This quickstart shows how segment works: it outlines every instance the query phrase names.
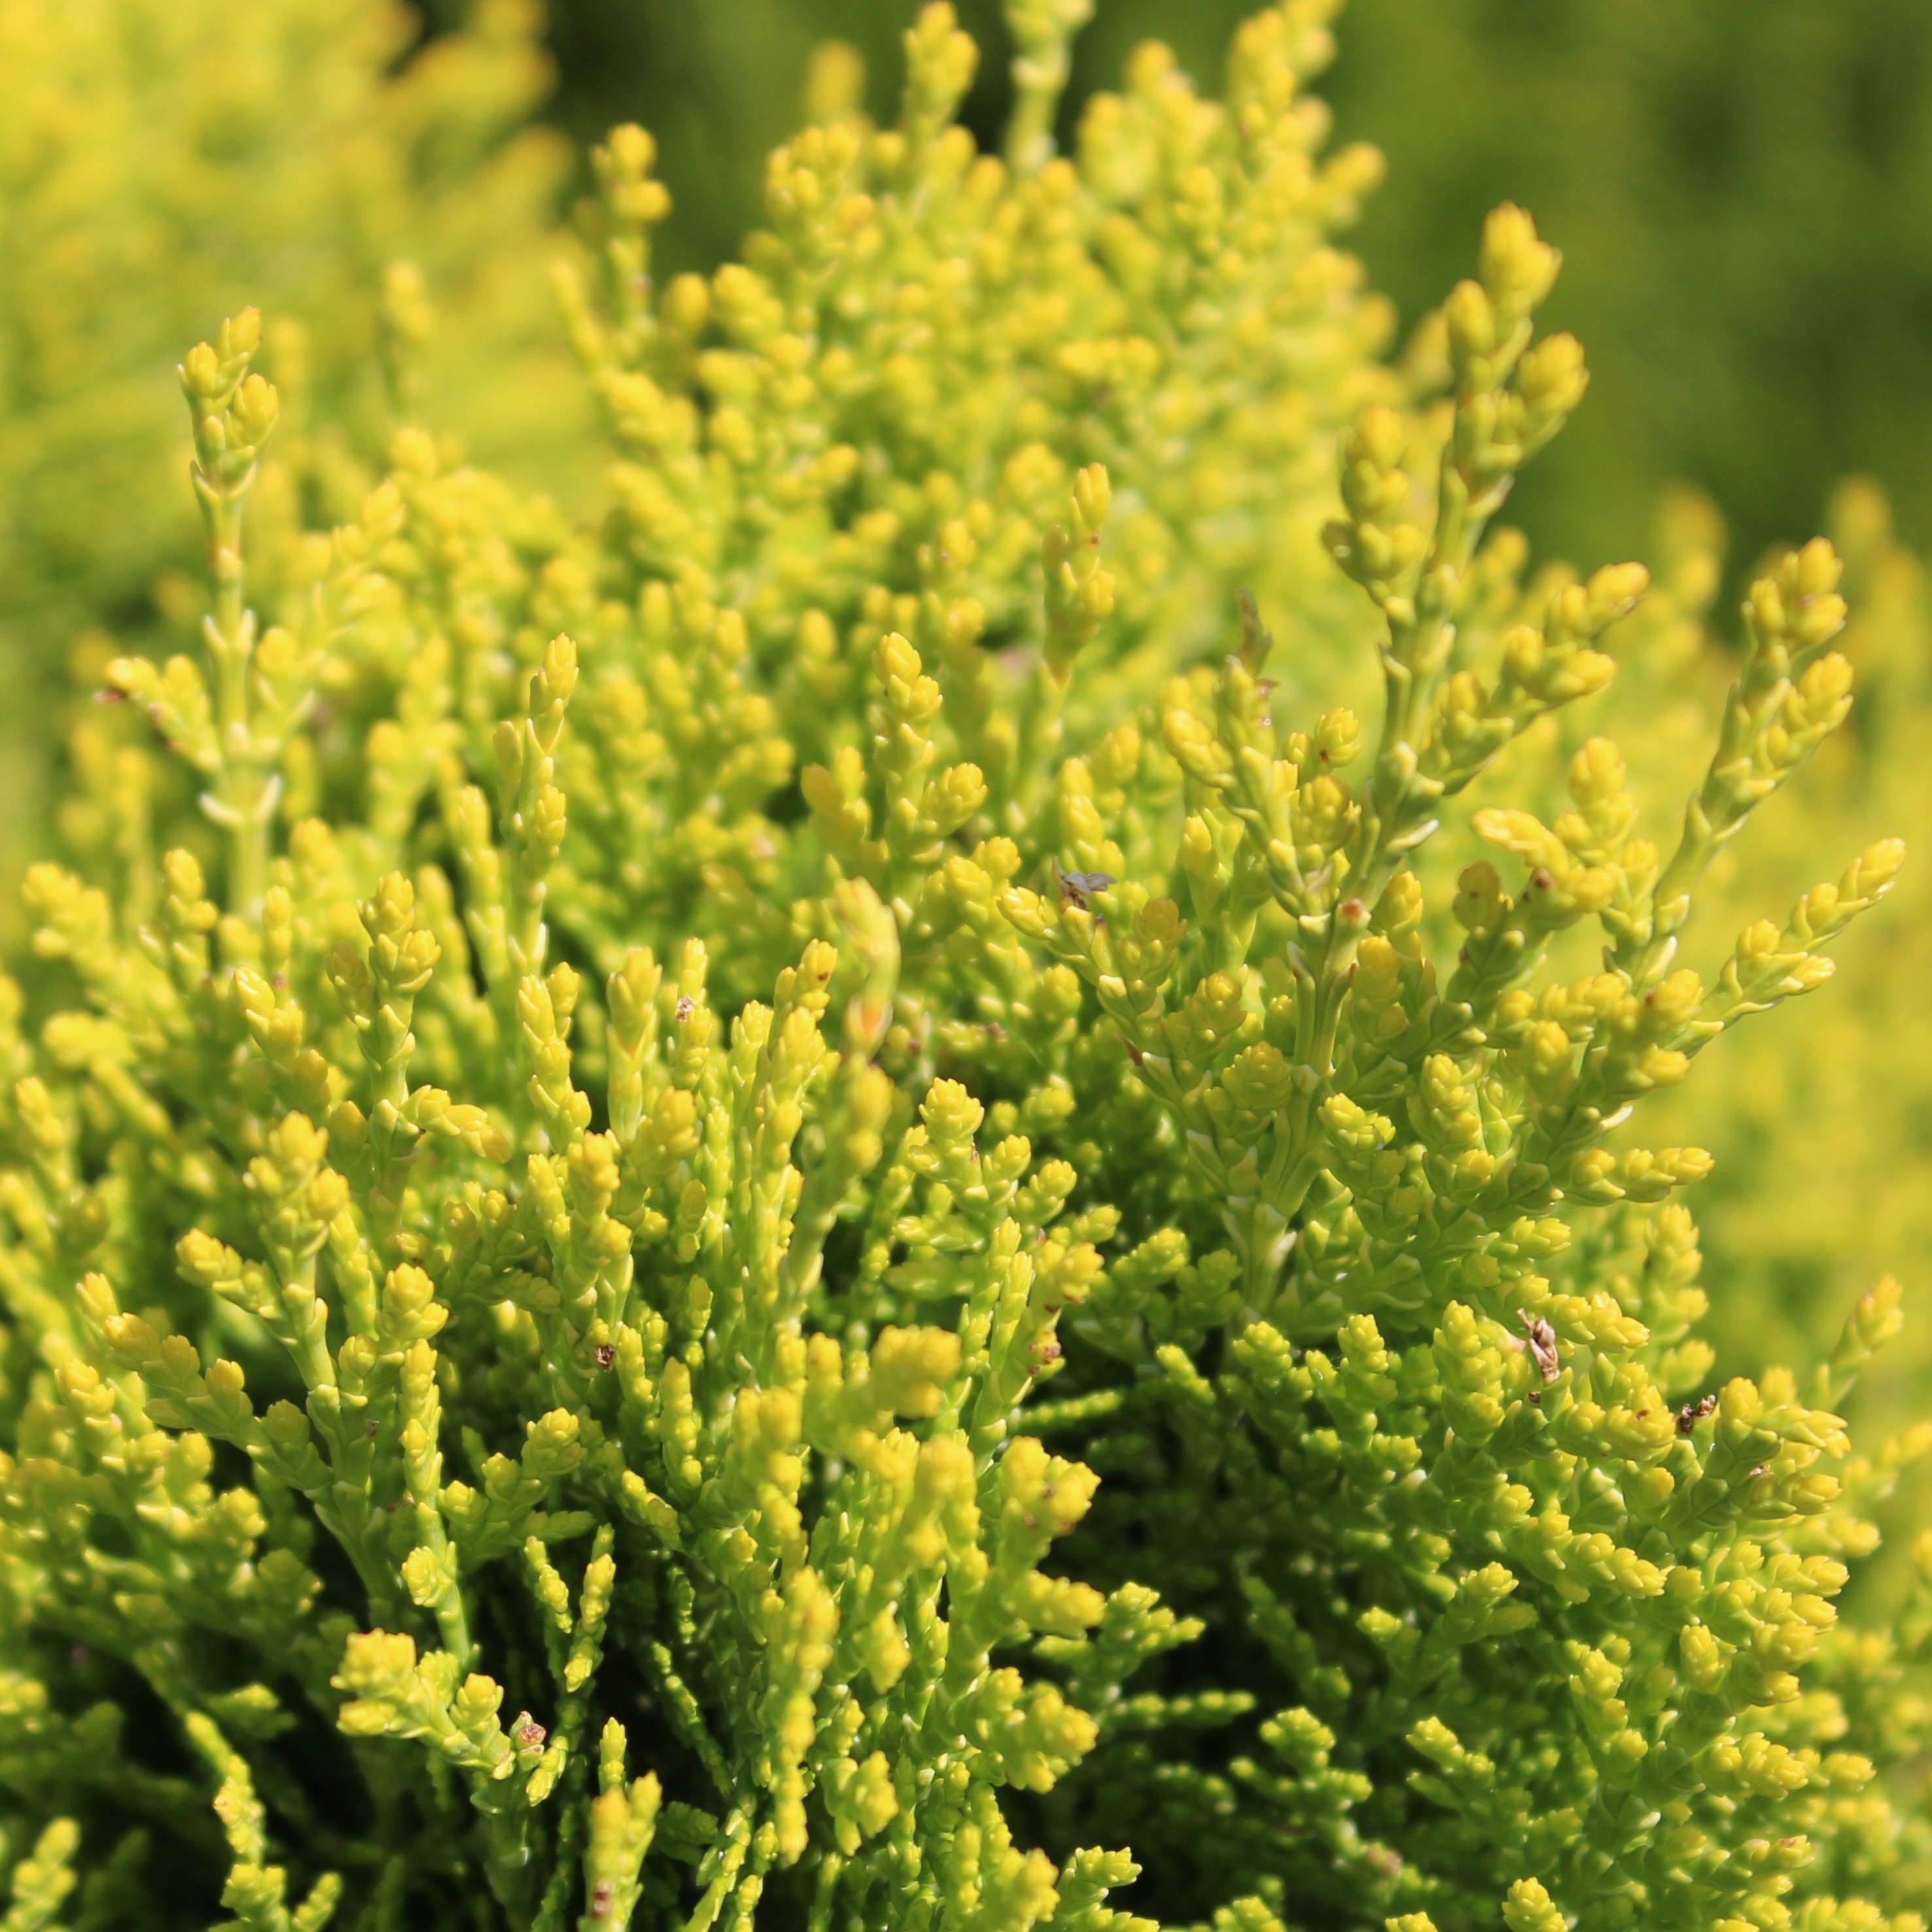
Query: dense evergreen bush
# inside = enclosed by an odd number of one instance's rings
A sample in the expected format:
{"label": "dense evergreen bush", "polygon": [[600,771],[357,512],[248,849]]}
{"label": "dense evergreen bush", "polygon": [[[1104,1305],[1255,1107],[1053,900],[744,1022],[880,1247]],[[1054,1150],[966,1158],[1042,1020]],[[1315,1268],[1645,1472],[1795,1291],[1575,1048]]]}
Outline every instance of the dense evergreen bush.
{"label": "dense evergreen bush", "polygon": [[[210,580],[197,650],[114,659],[74,737],[58,862],[28,876],[34,952],[4,1012],[0,1750],[16,1925],[588,1928],[1395,1927],[1916,1932],[1928,1885],[1924,1780],[1932,1602],[1915,1589],[1882,1629],[1840,1624],[1835,1604],[1923,1430],[1854,1452],[1840,1411],[1900,1298],[1872,1287],[1814,1368],[1726,1376],[1706,1340],[1690,1189],[1712,1156],[1649,1132],[1706,1046],[1828,976],[1823,947],[1891,888],[1902,848],[1848,845],[1785,916],[1712,925],[1774,861],[1735,837],[1818,752],[1834,835],[1859,811],[1838,554],[1814,540],[1758,580],[1714,691],[1708,520],[1680,506],[1654,598],[1640,566],[1536,572],[1496,514],[1586,390],[1579,345],[1534,327],[1558,263],[1520,208],[1499,208],[1435,329],[1392,365],[1388,310],[1332,240],[1377,171],[1300,87],[1328,50],[1320,0],[1291,0],[1244,27],[1218,103],[1152,47],[1086,113],[1072,162],[1047,139],[1077,5],[1015,4],[1021,111],[1004,162],[953,124],[975,53],[944,6],[919,16],[898,123],[871,124],[836,53],[814,74],[815,124],[772,158],[766,231],[716,276],[651,279],[652,142],[624,127],[596,154],[600,211],[560,287],[613,448],[602,514],[586,523],[470,464],[438,431],[414,328],[392,331],[388,460],[345,516],[354,471],[320,434],[283,440],[250,309],[183,362]],[[1840,514],[1854,569],[1913,597],[1869,497]],[[1769,1134],[1759,1198],[1813,1186],[1810,1154]],[[1698,768],[1647,826],[1700,717]]]}

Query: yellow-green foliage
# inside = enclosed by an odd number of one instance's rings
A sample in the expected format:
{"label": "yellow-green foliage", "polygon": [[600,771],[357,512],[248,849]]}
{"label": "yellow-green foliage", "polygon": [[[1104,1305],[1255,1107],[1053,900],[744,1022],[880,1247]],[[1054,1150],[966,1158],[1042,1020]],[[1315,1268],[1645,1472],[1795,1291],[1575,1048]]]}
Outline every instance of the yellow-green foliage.
{"label": "yellow-green foliage", "polygon": [[[1771,1036],[1719,1053],[1711,1076],[1675,1093],[1656,1110],[1672,1133],[1720,1151],[1699,1207],[1710,1255],[1711,1334],[1724,1366],[1752,1371],[1828,1348],[1845,1304],[1886,1272],[1916,1270],[1932,1240],[1932,1044],[1920,998],[1932,910],[1922,872],[1910,867],[1892,914],[1846,947],[1843,996],[1808,1004]],[[1859,684],[1845,728],[1828,739],[1805,786],[1768,802],[1759,834],[1718,854],[1706,886],[1710,939],[1690,941],[1690,960],[1709,977],[1720,970],[1725,929],[1811,916],[1792,891],[1792,874],[1828,878],[1842,854],[1932,814],[1932,629],[1923,566],[1894,535],[1886,498],[1870,483],[1853,480],[1834,494],[1827,521],[1844,564],[1852,617],[1840,646]],[[1708,754],[1708,722],[1737,668],[1738,627],[1718,603],[1726,533],[1716,509],[1695,492],[1667,492],[1653,538],[1657,586],[1606,640],[1622,670],[1597,706],[1557,716],[1510,749],[1504,770],[1552,820],[1569,806],[1572,762],[1594,736],[1614,736],[1631,766],[1645,836],[1662,842],[1678,830],[1671,800],[1694,781]],[[1486,600],[1464,622],[1468,639],[1500,650],[1507,631],[1572,574],[1561,566],[1532,572],[1520,536],[1502,530],[1489,548]],[[1862,1400],[1875,1426],[1916,1417],[1932,1326],[1916,1322]],[[1439,316],[1421,329],[1412,359],[1411,433],[1428,449],[1448,432]],[[1445,878],[1480,843],[1451,830],[1436,859]]]}
{"label": "yellow-green foliage", "polygon": [[[1932,880],[1912,865],[1886,918],[1846,945],[1834,996],[1805,1004],[1776,1041],[1724,1054],[1709,1078],[1672,1099],[1672,1126],[1724,1151],[1700,1207],[1713,1259],[1714,1332],[1726,1360],[1744,1367],[1808,1355],[1828,1342],[1832,1307],[1887,1270],[1899,1270],[1922,1294],[1924,1257],[1932,1247],[1932,1037],[1922,998],[1932,928]],[[1932,816],[1932,640],[1923,566],[1894,536],[1885,498],[1869,484],[1853,482],[1836,493],[1829,518],[1853,612],[1841,644],[1858,682],[1848,724],[1826,745],[1804,788],[1769,806],[1759,838],[1741,844],[1713,876],[1713,888],[1735,923],[1790,914],[1790,868],[1828,875],[1836,854],[1891,828],[1923,826]],[[1630,628],[1618,706],[1648,773],[1670,777],[1688,770],[1707,697],[1728,675],[1732,652],[1706,620],[1721,558],[1723,532],[1707,504],[1681,497],[1668,505],[1658,535],[1668,587]],[[1862,1412],[1894,1421],[1922,1413],[1930,1327],[1919,1318],[1888,1360]]]}
{"label": "yellow-green foliage", "polygon": [[[388,266],[405,261],[451,315],[434,388],[440,426],[546,477],[580,418],[541,331],[542,238],[567,160],[555,137],[518,128],[548,86],[534,14],[522,0],[481,0],[464,28],[412,50],[419,23],[386,0],[287,0],[238,8],[214,0],[0,0],[0,671],[10,787],[34,784],[45,734],[30,728],[72,639],[86,625],[137,623],[164,572],[194,565],[194,519],[179,494],[153,488],[177,460],[181,426],[165,378],[182,344],[249,298],[267,303],[278,319],[270,357],[293,407],[350,446],[382,443],[382,388],[376,376],[376,299]],[[16,878],[23,831],[11,815],[4,858]],[[412,285],[404,278],[390,309],[406,333]]]}
{"label": "yellow-green foliage", "polygon": [[[975,52],[941,5],[912,28],[899,124],[864,122],[837,56],[814,76],[818,123],[772,159],[766,232],[715,277],[650,283],[651,143],[624,128],[596,153],[601,224],[560,286],[614,448],[602,514],[585,526],[452,454],[406,379],[385,471],[325,530],[352,473],[284,431],[249,309],[183,361],[209,592],[194,651],[116,658],[74,741],[63,859],[28,876],[37,968],[1,1005],[0,1768],[18,1924],[407,1928],[1276,1932],[1286,1923],[1534,1932],[1919,1932],[1932,1845],[1923,1800],[1932,1603],[1922,1589],[1882,1632],[1840,1626],[1835,1606],[1882,1502],[1932,1430],[1855,1454],[1839,1409],[1899,1312],[1894,1284],[1870,1288],[1814,1369],[1716,1374],[1687,1202],[1712,1155],[1654,1136],[1654,1105],[1731,1027],[1822,982],[1826,944],[1891,888],[1898,842],[1847,845],[1790,920],[1738,928],[1712,889],[1745,826],[1846,724],[1840,559],[1820,540],[1768,568],[1660,838],[1630,782],[1668,766],[1700,646],[1634,563],[1533,578],[1496,514],[1586,388],[1579,345],[1535,329],[1558,259],[1510,206],[1403,373],[1378,363],[1387,317],[1329,239],[1374,165],[1324,140],[1299,79],[1326,51],[1324,0],[1288,0],[1243,30],[1224,103],[1203,101],[1154,49],[1088,110],[1073,161],[1043,139],[1076,7],[1015,4],[1024,110],[1002,161],[952,124]],[[1650,624],[1623,756],[1610,640]]]}
{"label": "yellow-green foliage", "polygon": [[[1720,500],[1750,554],[1808,528],[1846,454],[1886,479],[1906,530],[1932,533],[1932,481],[1923,462],[1932,370],[1918,345],[1932,242],[1932,12],[1912,0],[1675,0],[1519,5],[1490,0],[1349,0],[1328,95],[1344,132],[1372,139],[1389,158],[1390,179],[1370,202],[1356,245],[1374,281],[1412,321],[1433,305],[1465,266],[1468,236],[1500,195],[1523,201],[1568,254],[1561,319],[1592,344],[1594,400],[1526,487],[1526,514],[1540,539],[1574,554],[1641,547],[1660,481],[1688,476]],[[565,112],[590,129],[628,116],[652,127],[678,199],[667,250],[710,260],[728,254],[756,212],[763,154],[786,131],[812,41],[834,34],[857,44],[881,75],[892,71],[902,0],[553,0]],[[1074,57],[1072,94],[1113,85],[1127,51],[1150,34],[1170,43],[1191,72],[1218,75],[1244,0],[1095,0]],[[1002,86],[982,74],[972,107],[975,127],[988,128]],[[994,0],[968,0],[967,24],[992,21]]]}
{"label": "yellow-green foliage", "polygon": [[[1828,1347],[1844,1304],[1882,1274],[1916,1268],[1932,1236],[1932,1048],[1918,996],[1932,919],[1925,879],[1911,867],[1890,917],[1847,945],[1844,996],[1808,1004],[1772,1036],[1719,1054],[1712,1076],[1675,1094],[1657,1110],[1673,1132],[1721,1151],[1700,1208],[1711,1254],[1712,1332],[1724,1365],[1754,1370]],[[1855,480],[1834,495],[1828,528],[1844,562],[1852,618],[1839,645],[1859,685],[1844,728],[1827,740],[1805,786],[1768,803],[1758,836],[1719,852],[1706,884],[1712,935],[1688,956],[1708,977],[1721,970],[1724,929],[1810,916],[1791,890],[1791,873],[1828,876],[1841,854],[1928,819],[1932,743],[1932,627],[1922,565],[1895,537],[1883,494]],[[1648,803],[1638,830],[1660,842],[1678,830],[1670,799],[1694,780],[1708,754],[1708,720],[1737,668],[1738,627],[1718,605],[1726,533],[1715,508],[1694,492],[1667,494],[1654,532],[1658,584],[1606,640],[1622,669],[1598,706],[1556,716],[1510,749],[1504,770],[1552,820],[1569,806],[1573,762],[1594,736],[1614,735]],[[1500,650],[1507,632],[1572,574],[1560,566],[1532,572],[1520,536],[1502,530],[1490,546],[1484,606],[1465,619],[1466,636]],[[1448,433],[1438,317],[1420,332],[1409,427],[1426,449]],[[1918,1323],[1866,1396],[1876,1422],[1914,1416],[1929,1330]],[[1452,832],[1436,862],[1448,871],[1476,852]]]}

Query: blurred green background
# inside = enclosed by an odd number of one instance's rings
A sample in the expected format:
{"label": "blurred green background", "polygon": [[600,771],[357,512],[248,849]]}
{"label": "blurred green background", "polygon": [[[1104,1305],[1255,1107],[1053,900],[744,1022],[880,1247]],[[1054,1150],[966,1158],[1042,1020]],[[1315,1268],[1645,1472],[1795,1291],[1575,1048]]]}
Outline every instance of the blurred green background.
{"label": "blurred green background", "polygon": [[[1734,530],[1734,574],[1771,543],[1810,532],[1835,478],[1862,470],[1886,485],[1908,540],[1932,531],[1932,7],[1924,0],[1351,0],[1335,22],[1340,58],[1317,88],[1336,110],[1339,136],[1374,141],[1390,168],[1354,239],[1372,275],[1412,323],[1469,268],[1481,214],[1502,198],[1521,200],[1568,257],[1550,320],[1583,338],[1596,374],[1592,397],[1567,434],[1529,475],[1512,513],[1538,540],[1582,561],[1643,548],[1662,481],[1694,481],[1719,502]],[[758,218],[763,155],[793,127],[808,50],[830,35],[855,41],[867,56],[873,111],[889,112],[899,80],[898,39],[914,0],[552,0],[550,43],[560,68],[553,118],[580,140],[630,117],[656,132],[676,206],[663,254],[667,267],[713,265]],[[1204,84],[1214,85],[1245,0],[1102,0],[1080,43],[1061,132],[1070,136],[1086,95],[1113,82],[1136,42],[1161,38]],[[967,116],[986,142],[1004,117],[1007,44],[996,0],[963,0],[961,16],[986,52]]]}

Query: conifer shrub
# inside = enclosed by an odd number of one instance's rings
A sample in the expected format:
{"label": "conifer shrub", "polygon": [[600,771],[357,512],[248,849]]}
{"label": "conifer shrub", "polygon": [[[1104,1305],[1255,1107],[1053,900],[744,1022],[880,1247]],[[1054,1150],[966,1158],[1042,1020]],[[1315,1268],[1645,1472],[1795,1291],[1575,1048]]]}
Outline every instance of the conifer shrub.
{"label": "conifer shrub", "polygon": [[[1022,6],[1021,136],[996,160],[952,124],[975,54],[943,5],[918,18],[899,124],[874,128],[822,73],[819,122],[772,158],[767,231],[712,278],[650,279],[651,143],[624,128],[596,154],[602,221],[560,285],[614,448],[603,515],[580,526],[406,423],[353,514],[309,529],[300,449],[280,478],[253,310],[183,362],[210,590],[197,652],[116,659],[75,743],[64,858],[28,878],[36,960],[4,1002],[0,1764],[17,1927],[646,1928],[1115,1932],[1165,1926],[1919,1932],[1930,1600],[1914,1594],[1884,1630],[1840,1625],[1835,1604],[1922,1431],[1855,1452],[1842,1404],[1900,1314],[1892,1284],[1866,1292],[1815,1367],[1718,1374],[1686,1200],[1712,1155],[1634,1133],[1730,1027],[1821,983],[1828,944],[1890,888],[1902,848],[1881,839],[1694,970],[1712,868],[1849,714],[1838,555],[1814,541],[1759,580],[1669,836],[1647,836],[1630,776],[1667,764],[1672,608],[1646,621],[1640,566],[1534,575],[1495,516],[1585,391],[1581,350],[1534,326],[1558,262],[1520,209],[1498,209],[1435,334],[1392,370],[1385,312],[1330,238],[1374,172],[1299,89],[1326,40],[1320,0],[1288,0],[1243,29],[1224,101],[1203,100],[1155,48],[1088,110],[1076,161],[1046,141],[1072,8]],[[1588,720],[1615,714],[1610,639],[1651,620],[1629,761]]]}
{"label": "conifer shrub", "polygon": [[[550,84],[537,13],[525,0],[483,0],[426,44],[415,14],[388,0],[286,0],[241,9],[203,0],[0,0],[0,223],[8,265],[0,287],[0,764],[16,794],[45,791],[44,735],[25,724],[58,690],[62,653],[90,626],[139,635],[193,597],[196,519],[183,492],[157,488],[184,441],[167,373],[212,320],[252,298],[272,316],[266,358],[284,394],[290,440],[322,439],[313,472],[323,484],[386,440],[377,338],[422,326],[427,297],[446,315],[433,393],[441,425],[547,482],[586,428],[525,260],[546,232],[569,161],[561,140],[524,124]],[[0,832],[0,859],[11,894],[38,826],[15,812]]]}

